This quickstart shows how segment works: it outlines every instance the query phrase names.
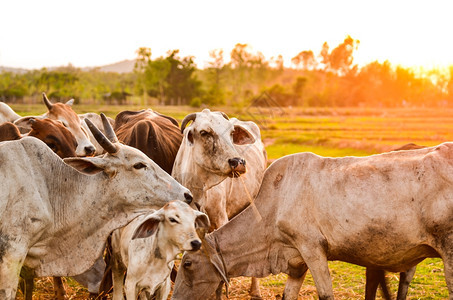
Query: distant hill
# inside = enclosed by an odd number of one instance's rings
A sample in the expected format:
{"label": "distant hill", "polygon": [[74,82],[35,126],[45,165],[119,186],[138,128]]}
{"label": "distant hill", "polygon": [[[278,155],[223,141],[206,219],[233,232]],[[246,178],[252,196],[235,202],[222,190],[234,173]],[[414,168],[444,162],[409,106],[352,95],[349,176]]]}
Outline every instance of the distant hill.
{"label": "distant hill", "polygon": [[133,71],[135,63],[135,60],[124,60],[119,62],[107,65],[101,66],[96,68],[103,72],[109,72],[124,73],[128,73]]}
{"label": "distant hill", "polygon": [[[81,70],[88,71],[93,69],[97,69],[102,72],[107,72],[126,73],[133,72],[134,67],[135,63],[135,60],[124,60],[119,62],[107,65],[95,67],[85,67]],[[21,74],[30,71],[29,69],[17,68],[8,67],[0,66],[0,72],[6,72],[19,73]],[[56,67],[52,67],[50,68],[46,68],[49,70],[53,70],[58,68]]]}
{"label": "distant hill", "polygon": [[30,70],[19,68],[6,67],[0,66],[0,72],[5,72],[18,73],[22,74],[27,72]]}

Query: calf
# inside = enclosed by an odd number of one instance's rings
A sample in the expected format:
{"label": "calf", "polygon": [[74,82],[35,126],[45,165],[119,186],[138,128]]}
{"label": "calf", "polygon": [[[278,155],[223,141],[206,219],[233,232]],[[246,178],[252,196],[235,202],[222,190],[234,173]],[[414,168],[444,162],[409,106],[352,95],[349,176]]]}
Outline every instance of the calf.
{"label": "calf", "polygon": [[139,294],[143,291],[152,296],[159,290],[159,299],[167,299],[169,291],[167,287],[169,277],[176,255],[184,251],[194,251],[200,248],[201,242],[195,229],[206,230],[209,226],[209,219],[205,214],[195,210],[185,203],[180,201],[173,201],[151,214],[139,216],[126,226],[115,231],[112,236],[113,257],[112,262],[113,282],[113,300],[123,299],[123,282],[126,269],[127,273],[125,284],[125,290],[126,298],[135,300]]}

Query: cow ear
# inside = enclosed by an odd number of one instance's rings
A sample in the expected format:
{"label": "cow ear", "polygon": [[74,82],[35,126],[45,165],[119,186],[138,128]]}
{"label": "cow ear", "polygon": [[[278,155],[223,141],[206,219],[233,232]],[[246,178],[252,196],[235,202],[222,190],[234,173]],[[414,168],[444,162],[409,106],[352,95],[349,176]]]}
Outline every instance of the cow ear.
{"label": "cow ear", "polygon": [[95,158],[91,158],[87,157],[85,158],[63,158],[64,162],[74,168],[78,171],[84,174],[90,175],[94,175],[100,172],[105,170],[105,162],[103,159],[94,157]]}
{"label": "cow ear", "polygon": [[193,137],[193,133],[191,129],[190,129],[187,134],[187,140],[189,141],[190,145],[193,145],[194,141]]}
{"label": "cow ear", "polygon": [[224,281],[227,293],[228,293],[228,288],[229,280],[226,274],[226,271],[222,259],[215,248],[206,240],[202,238],[202,243],[203,247],[207,253],[211,263],[215,268],[218,272],[223,281]]}
{"label": "cow ear", "polygon": [[74,104],[74,99],[71,99],[69,100],[64,104],[71,106]]}
{"label": "cow ear", "polygon": [[26,116],[28,117],[23,117],[18,119],[13,122],[19,129],[21,133],[26,133],[30,131],[31,131],[32,127],[33,120],[41,119],[45,118],[42,116]]}
{"label": "cow ear", "polygon": [[253,144],[255,141],[255,139],[251,133],[243,127],[238,125],[234,125],[233,138],[233,143],[238,145]]}
{"label": "cow ear", "polygon": [[135,231],[132,237],[132,240],[141,238],[145,238],[149,237],[154,234],[157,230],[159,224],[162,220],[163,219],[161,215],[155,213],[151,215],[151,216],[141,223]]}
{"label": "cow ear", "polygon": [[200,238],[204,238],[205,235],[208,231],[210,226],[210,222],[208,217],[206,214],[199,211],[195,211],[196,216],[195,223],[195,227]]}

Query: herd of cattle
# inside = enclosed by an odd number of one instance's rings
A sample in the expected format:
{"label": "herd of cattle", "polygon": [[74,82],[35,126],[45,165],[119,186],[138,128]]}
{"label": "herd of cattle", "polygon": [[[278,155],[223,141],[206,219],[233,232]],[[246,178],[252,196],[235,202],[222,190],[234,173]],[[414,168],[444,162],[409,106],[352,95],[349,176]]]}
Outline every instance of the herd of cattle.
{"label": "herd of cattle", "polygon": [[385,153],[366,157],[324,158],[311,153],[301,153],[282,157],[267,167],[267,157],[258,126],[208,109],[187,115],[179,126],[177,120],[150,110],[120,112],[114,120],[94,113],[77,115],[72,108],[72,102],[52,104],[43,93],[43,100],[48,110],[44,115],[22,117],[0,101],[0,299],[15,299],[19,286],[27,300],[32,299],[34,277],[54,276],[55,298],[64,299],[65,293],[60,276],[71,276],[87,288],[92,296],[101,298],[113,290],[113,299],[167,299],[170,292],[175,258],[184,253],[175,281],[172,299],[221,299],[224,285],[228,294],[228,279],[239,276],[252,276],[251,299],[260,299],[258,278],[280,273],[289,274],[283,295],[284,300],[296,300],[307,271],[312,273],[320,299],[335,299],[327,261],[339,260],[367,267],[365,299],[375,299],[377,287],[381,285],[386,299],[391,299],[385,283],[385,271],[402,272],[397,299],[404,299],[417,264],[427,257],[439,257],[443,259],[449,295],[453,298],[453,144],[445,143],[435,147]]}

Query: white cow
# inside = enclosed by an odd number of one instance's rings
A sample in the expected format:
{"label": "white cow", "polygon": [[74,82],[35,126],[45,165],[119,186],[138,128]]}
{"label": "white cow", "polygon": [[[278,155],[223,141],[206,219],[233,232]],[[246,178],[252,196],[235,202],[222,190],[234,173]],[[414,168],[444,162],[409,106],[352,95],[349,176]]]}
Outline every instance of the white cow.
{"label": "white cow", "polygon": [[113,230],[123,226],[142,213],[162,206],[172,200],[192,200],[191,192],[178,183],[139,150],[118,143],[113,131],[104,115],[104,126],[107,133],[107,138],[91,124],[90,128],[107,153],[103,156],[84,158],[66,158],[64,162],[41,141],[35,138],[26,137],[17,141],[3,142],[0,146],[0,181],[3,185],[0,194],[0,299],[15,299],[20,270],[23,266],[36,276],[68,276],[80,274],[90,268],[102,253],[106,239]]}
{"label": "white cow", "polygon": [[21,117],[21,116],[16,113],[12,108],[5,103],[4,102],[0,102],[0,124],[7,122],[13,122]]}
{"label": "white cow", "polygon": [[445,143],[436,147],[407,151],[397,151],[365,157],[349,157],[335,158],[321,157],[311,153],[300,153],[283,157],[275,161],[265,172],[262,185],[254,203],[225,225],[208,235],[202,251],[184,255],[177,277],[172,299],[205,299],[216,290],[220,282],[236,276],[253,276],[262,277],[283,272],[289,275],[283,299],[296,300],[308,266],[313,277],[320,299],[334,299],[333,290],[327,260],[338,260],[356,264],[369,268],[377,268],[395,272],[408,270],[427,257],[441,257],[444,263],[446,281],[449,293],[449,300],[453,298],[453,143]]}
{"label": "white cow", "polygon": [[[172,176],[182,184],[190,189],[194,194],[194,198],[201,210],[207,213],[211,222],[211,230],[218,228],[249,205],[258,192],[267,163],[267,155],[262,142],[258,126],[252,122],[244,122],[235,118],[229,119],[225,114],[204,109],[201,113],[187,115],[182,122],[183,140],[177,155],[173,169]],[[260,295],[258,280],[252,279],[251,296],[259,299]],[[194,122],[185,128],[189,121]],[[245,174],[245,166],[247,162],[247,171]]]}
{"label": "white cow", "polygon": [[173,201],[151,214],[139,216],[126,226],[115,231],[112,236],[112,247],[113,299],[118,300],[123,299],[123,285],[126,268],[127,272],[124,286],[126,298],[135,300],[139,294],[144,293],[151,295],[159,294],[157,299],[162,300],[167,299],[169,292],[169,278],[176,256],[184,251],[195,251],[200,248],[201,243],[196,230],[207,230],[209,226],[209,219],[204,213],[194,210],[186,203],[179,201]]}
{"label": "white cow", "polygon": [[[82,123],[82,126],[88,134],[90,140],[96,149],[94,155],[99,155],[103,153],[104,152],[102,147],[96,140],[93,135],[84,121],[86,119],[88,119],[97,127],[104,133],[102,129],[103,128],[102,123],[102,121],[99,115],[95,113],[87,113],[83,114],[78,114],[79,117]],[[112,127],[114,127],[115,120],[111,118],[107,117],[108,120]]]}

